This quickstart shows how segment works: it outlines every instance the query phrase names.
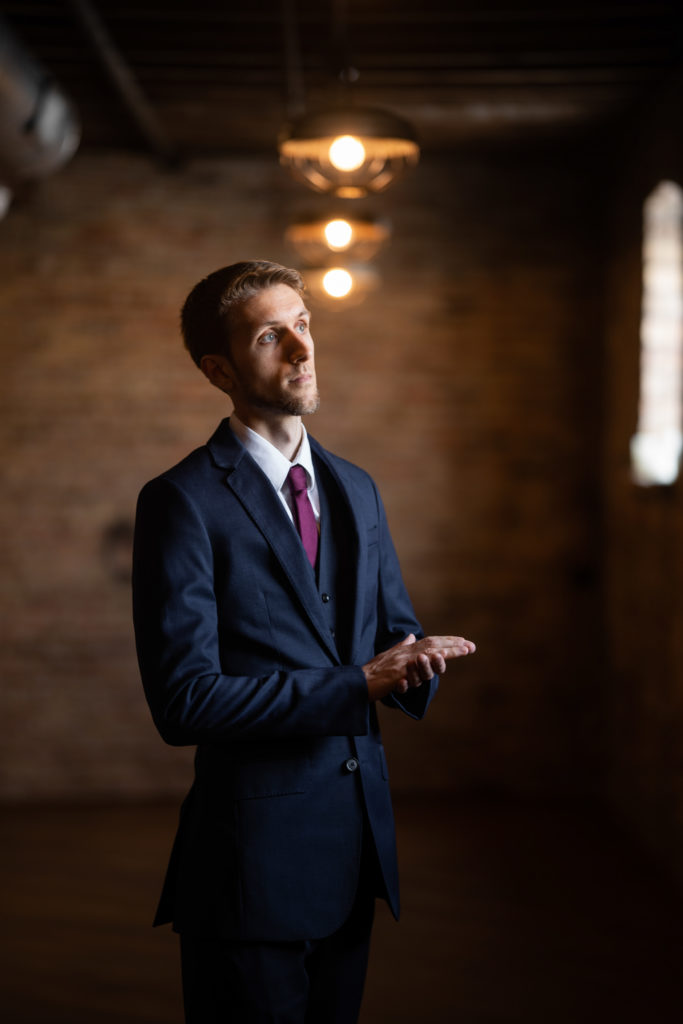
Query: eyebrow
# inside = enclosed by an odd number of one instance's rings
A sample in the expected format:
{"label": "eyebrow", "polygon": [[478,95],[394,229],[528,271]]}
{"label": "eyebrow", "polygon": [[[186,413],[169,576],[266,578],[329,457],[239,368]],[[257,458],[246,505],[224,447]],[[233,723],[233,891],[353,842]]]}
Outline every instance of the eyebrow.
{"label": "eyebrow", "polygon": [[[282,322],[279,318],[274,320],[271,320],[262,322],[255,330],[260,330],[265,327],[272,326],[276,326]],[[303,316],[311,316],[310,311],[304,307],[295,315],[297,319]]]}

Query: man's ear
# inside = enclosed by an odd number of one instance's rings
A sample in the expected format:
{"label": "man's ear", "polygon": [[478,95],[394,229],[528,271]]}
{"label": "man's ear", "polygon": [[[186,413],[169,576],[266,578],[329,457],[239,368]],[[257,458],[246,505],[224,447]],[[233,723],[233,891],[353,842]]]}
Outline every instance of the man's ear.
{"label": "man's ear", "polygon": [[234,379],[229,361],[226,356],[219,354],[207,354],[202,357],[200,363],[200,369],[211,383],[220,390],[230,395],[234,386]]}

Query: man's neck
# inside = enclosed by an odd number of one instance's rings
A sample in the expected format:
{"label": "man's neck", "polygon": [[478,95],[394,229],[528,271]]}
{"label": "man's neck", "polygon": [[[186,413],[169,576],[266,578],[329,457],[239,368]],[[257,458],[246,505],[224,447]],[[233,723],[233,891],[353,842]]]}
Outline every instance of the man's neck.
{"label": "man's neck", "polygon": [[299,450],[303,437],[303,429],[300,417],[291,415],[273,416],[260,416],[254,413],[236,409],[235,413],[243,424],[261,436],[281,452],[288,460],[292,461]]}

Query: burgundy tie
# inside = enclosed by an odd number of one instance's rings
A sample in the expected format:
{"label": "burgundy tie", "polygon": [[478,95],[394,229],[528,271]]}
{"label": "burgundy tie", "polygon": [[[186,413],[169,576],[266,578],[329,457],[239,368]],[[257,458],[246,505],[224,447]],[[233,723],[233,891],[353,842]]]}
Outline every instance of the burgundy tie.
{"label": "burgundy tie", "polygon": [[318,530],[313,509],[307,493],[307,486],[306,473],[303,467],[295,464],[290,470],[288,476],[291,491],[294,501],[294,519],[308,558],[312,566],[315,567],[319,543]]}

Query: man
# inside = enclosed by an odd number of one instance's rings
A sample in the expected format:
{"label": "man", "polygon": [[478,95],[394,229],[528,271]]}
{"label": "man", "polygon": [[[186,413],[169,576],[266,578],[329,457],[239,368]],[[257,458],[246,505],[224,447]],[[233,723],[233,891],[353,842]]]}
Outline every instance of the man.
{"label": "man", "polygon": [[392,811],[375,704],[380,700],[418,719],[424,714],[448,660],[473,652],[474,644],[459,637],[423,637],[404,587],[377,489],[367,473],[323,449],[304,429],[301,418],[319,408],[312,341],[300,274],[265,260],[224,267],[201,281],[186,299],[181,318],[185,346],[210,382],[230,396],[234,410],[204,446],[143,488],[138,504],[134,561],[134,613],[138,654],[146,694],[158,731],[169,744],[197,744],[194,785],[186,798],[155,924],[171,921],[180,934],[186,1021],[190,1023],[351,1024],[357,1019],[365,975],[375,896],[383,896],[398,917],[398,886]]}

